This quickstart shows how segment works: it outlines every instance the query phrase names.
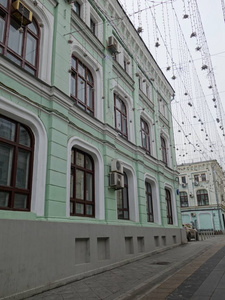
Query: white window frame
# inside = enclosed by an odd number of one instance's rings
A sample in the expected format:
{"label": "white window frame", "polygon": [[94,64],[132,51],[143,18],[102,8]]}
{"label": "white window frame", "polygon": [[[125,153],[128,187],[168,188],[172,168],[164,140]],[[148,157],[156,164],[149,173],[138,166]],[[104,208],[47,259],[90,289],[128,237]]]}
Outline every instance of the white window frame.
{"label": "white window frame", "polygon": [[38,117],[31,112],[5,99],[0,97],[0,108],[1,114],[26,125],[31,129],[34,135],[34,151],[33,172],[32,183],[31,206],[31,212],[35,213],[38,216],[44,216],[45,198],[46,177],[47,155],[47,145],[48,141],[47,138],[47,134],[44,126]]}

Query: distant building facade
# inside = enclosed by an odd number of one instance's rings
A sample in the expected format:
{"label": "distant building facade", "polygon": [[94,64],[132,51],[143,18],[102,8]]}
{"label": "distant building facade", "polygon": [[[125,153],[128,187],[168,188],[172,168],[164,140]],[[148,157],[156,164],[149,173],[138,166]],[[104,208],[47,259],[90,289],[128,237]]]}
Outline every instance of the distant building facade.
{"label": "distant building facade", "polygon": [[185,241],[185,233],[182,226],[176,179],[177,175],[171,109],[171,101],[174,91],[118,2],[114,0],[85,1],[55,0],[20,1],[0,0],[0,180],[0,273],[5,277],[0,282],[1,296],[24,297],[32,293],[92,274],[142,256],[156,250],[180,244]]}
{"label": "distant building facade", "polygon": [[192,223],[198,230],[211,229],[218,231],[224,231],[225,217],[225,181],[224,172],[216,160],[209,161],[206,161],[180,165],[178,166],[179,178],[179,191],[182,220],[183,223]]}

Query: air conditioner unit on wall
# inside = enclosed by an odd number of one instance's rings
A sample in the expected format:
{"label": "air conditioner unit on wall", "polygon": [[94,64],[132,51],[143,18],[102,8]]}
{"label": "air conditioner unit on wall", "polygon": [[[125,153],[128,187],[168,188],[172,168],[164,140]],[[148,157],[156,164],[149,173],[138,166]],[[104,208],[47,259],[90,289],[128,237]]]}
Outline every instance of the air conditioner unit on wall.
{"label": "air conditioner unit on wall", "polygon": [[115,37],[111,36],[108,38],[108,49],[109,49],[111,53],[118,53],[118,43]]}
{"label": "air conditioner unit on wall", "polygon": [[111,174],[110,172],[109,183],[110,187],[111,187],[117,190],[120,189],[124,188],[124,175],[120,174],[116,172],[112,172]]}
{"label": "air conditioner unit on wall", "polygon": [[32,13],[29,8],[24,5],[20,0],[17,0],[12,3],[12,8],[11,15],[15,17],[19,22],[21,24],[24,26],[25,26],[31,23],[32,21]]}
{"label": "air conditioner unit on wall", "polygon": [[115,159],[114,158],[111,162],[111,172],[117,172],[123,174],[123,166],[119,160]]}
{"label": "air conditioner unit on wall", "polygon": [[188,185],[186,183],[182,183],[182,187],[186,188],[185,187]]}

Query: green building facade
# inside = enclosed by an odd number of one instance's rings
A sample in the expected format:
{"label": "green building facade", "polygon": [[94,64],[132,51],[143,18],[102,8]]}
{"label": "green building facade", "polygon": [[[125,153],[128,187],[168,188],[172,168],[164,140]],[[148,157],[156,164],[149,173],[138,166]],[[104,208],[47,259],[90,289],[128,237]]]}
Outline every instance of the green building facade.
{"label": "green building facade", "polygon": [[0,271],[4,277],[0,284],[1,297],[22,297],[93,274],[148,254],[156,250],[177,245],[185,241],[185,234],[181,227],[180,204],[177,194],[177,176],[171,112],[171,102],[174,92],[137,32],[117,1],[69,1],[59,0],[19,1],[23,8],[22,12],[13,1],[0,0],[1,21],[0,60],[0,222],[1,226]]}

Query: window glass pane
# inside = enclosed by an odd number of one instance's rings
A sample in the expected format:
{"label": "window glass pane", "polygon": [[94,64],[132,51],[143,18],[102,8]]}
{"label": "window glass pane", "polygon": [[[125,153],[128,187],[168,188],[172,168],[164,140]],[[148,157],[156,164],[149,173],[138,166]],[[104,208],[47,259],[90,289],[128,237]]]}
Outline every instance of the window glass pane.
{"label": "window glass pane", "polygon": [[85,101],[85,83],[82,78],[78,77],[78,90],[77,92],[78,96],[77,94],[78,99],[84,103]]}
{"label": "window glass pane", "polygon": [[36,51],[36,44],[37,42],[35,38],[33,37],[28,33],[27,34],[27,39],[26,50],[26,54],[25,58],[28,62],[34,66],[35,65]]}
{"label": "window glass pane", "polygon": [[71,63],[73,68],[76,69],[76,60],[73,56],[72,58],[72,62]]}
{"label": "window glass pane", "polygon": [[14,199],[14,208],[21,209],[26,209],[27,207],[27,195],[19,194],[15,194]]}
{"label": "window glass pane", "polygon": [[87,71],[87,79],[93,86],[93,80],[91,72],[88,70]]}
{"label": "window glass pane", "polygon": [[74,164],[74,150],[72,148],[71,153],[71,163]]}
{"label": "window glass pane", "polygon": [[74,177],[73,170],[71,170],[70,183],[70,197],[73,198],[74,196]]}
{"label": "window glass pane", "polygon": [[124,134],[127,134],[127,121],[126,117],[122,116],[123,128],[123,130],[122,130]]}
{"label": "window glass pane", "polygon": [[70,202],[70,214],[73,214],[73,206],[74,206],[73,202]]}
{"label": "window glass pane", "polygon": [[19,142],[22,146],[23,145],[30,147],[31,143],[29,132],[22,126],[20,126],[20,133]]}
{"label": "window glass pane", "polygon": [[19,27],[19,26],[12,18],[10,24],[9,36],[8,47],[21,56],[22,52],[22,47],[23,33],[20,33],[18,29]]}
{"label": "window glass pane", "polygon": [[142,132],[142,139],[143,147],[146,148],[146,137],[144,132]]}
{"label": "window glass pane", "polygon": [[82,75],[80,76],[85,77],[85,69],[82,63],[78,62],[78,71],[79,75]]}
{"label": "window glass pane", "polygon": [[74,75],[71,75],[71,96],[72,94],[75,98],[76,96],[76,81]]}
{"label": "window glass pane", "polygon": [[117,206],[120,210],[122,207],[122,190],[118,190],[117,193]]}
{"label": "window glass pane", "polygon": [[79,152],[76,152],[76,165],[79,166],[84,167],[84,154]]}
{"label": "window glass pane", "polygon": [[91,86],[87,85],[87,104],[92,110],[93,106],[93,90]]}
{"label": "window glass pane", "polygon": [[128,179],[126,173],[124,173],[124,184],[127,185],[128,183]]}
{"label": "window glass pane", "polygon": [[0,143],[0,154],[1,152],[0,159],[0,185],[9,186],[10,186],[11,176],[12,167],[13,153],[13,147],[2,143]]}
{"label": "window glass pane", "polygon": [[37,35],[38,33],[38,31],[36,26],[33,22],[31,23],[27,26],[29,29],[31,31],[35,34]]}
{"label": "window glass pane", "polygon": [[86,177],[86,200],[89,201],[93,201],[93,178],[92,174],[88,174],[87,172]]}
{"label": "window glass pane", "polygon": [[75,12],[79,17],[80,15],[80,4],[77,2],[75,2],[73,8]]}
{"label": "window glass pane", "polygon": [[12,61],[18,65],[22,64],[21,63],[21,60],[17,58],[8,52],[6,56]]}
{"label": "window glass pane", "polygon": [[3,42],[4,36],[5,25],[5,21],[2,17],[6,16],[5,15],[0,9],[0,41]]}
{"label": "window glass pane", "polygon": [[13,123],[5,119],[0,117],[0,137],[13,141],[14,141],[15,137],[15,131],[16,125]]}
{"label": "window glass pane", "polygon": [[35,70],[30,67],[29,66],[25,64],[24,69],[30,73],[30,74],[35,75]]}
{"label": "window glass pane", "polygon": [[86,155],[86,169],[90,170],[94,170],[93,169],[92,161],[89,156]]}
{"label": "window glass pane", "polygon": [[86,205],[86,214],[88,215],[92,215],[93,213],[93,206],[91,205]]}
{"label": "window glass pane", "polygon": [[7,192],[0,192],[0,207],[9,207],[9,195],[11,195]]}
{"label": "window glass pane", "polygon": [[22,150],[19,150],[18,153],[17,163],[16,180],[16,187],[19,188],[24,188],[26,189],[28,185],[29,164],[30,158],[30,153],[26,151]]}
{"label": "window glass pane", "polygon": [[121,109],[121,102],[117,96],[116,98],[116,106],[120,111]]}
{"label": "window glass pane", "polygon": [[76,170],[76,199],[80,199],[84,200],[84,172],[79,170]]}
{"label": "window glass pane", "polygon": [[124,211],[124,219],[129,219],[129,215],[128,211]]}
{"label": "window glass pane", "polygon": [[127,209],[128,207],[128,197],[127,188],[124,188],[123,191],[123,203],[124,201],[123,205],[124,203],[124,208]]}
{"label": "window glass pane", "polygon": [[121,103],[121,107],[123,115],[124,114],[126,114],[126,108],[124,104],[125,103]]}
{"label": "window glass pane", "polygon": [[0,4],[5,7],[7,7],[7,0],[0,0]]}
{"label": "window glass pane", "polygon": [[116,128],[121,131],[121,115],[119,111],[116,111]]}
{"label": "window glass pane", "polygon": [[79,203],[76,203],[76,214],[84,214],[84,205]]}

